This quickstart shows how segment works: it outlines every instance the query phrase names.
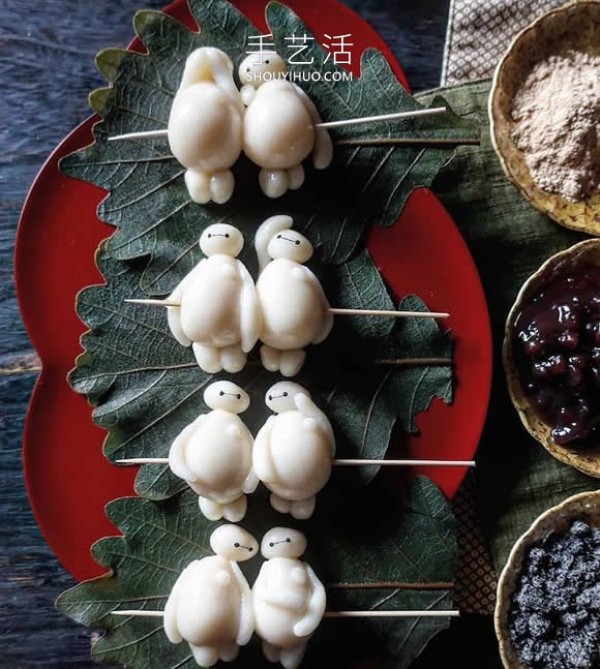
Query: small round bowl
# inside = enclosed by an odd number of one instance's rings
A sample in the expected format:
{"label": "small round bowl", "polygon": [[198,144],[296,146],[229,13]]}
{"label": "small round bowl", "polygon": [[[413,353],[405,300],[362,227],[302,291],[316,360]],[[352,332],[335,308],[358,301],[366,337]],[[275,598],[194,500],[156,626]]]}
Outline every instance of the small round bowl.
{"label": "small round bowl", "polygon": [[551,435],[552,428],[537,416],[523,388],[514,356],[513,346],[514,322],[518,314],[526,303],[530,302],[542,288],[555,278],[582,264],[589,264],[600,267],[600,239],[591,239],[577,244],[549,258],[523,285],[507,318],[502,353],[503,362],[509,394],[524,426],[532,436],[544,446],[549,453],[559,460],[591,476],[600,478],[600,444],[578,451],[556,444]]}
{"label": "small round bowl", "polygon": [[600,0],[579,0],[544,14],[519,34],[513,41],[504,57],[497,67],[493,81],[489,105],[492,142],[507,176],[516,185],[527,200],[558,223],[566,227],[600,236],[600,193],[580,202],[573,202],[558,194],[545,192],[534,183],[523,153],[511,139],[515,124],[511,117],[514,96],[536,63],[550,55],[557,55],[570,50],[581,51],[596,55],[600,54]]}
{"label": "small round bowl", "polygon": [[583,493],[572,496],[557,506],[551,508],[539,516],[532,525],[517,541],[514,545],[499,579],[494,617],[495,629],[502,661],[505,669],[529,669],[520,660],[518,653],[511,642],[508,625],[508,618],[513,594],[517,587],[525,555],[532,544],[538,542],[552,532],[565,532],[575,520],[582,520],[594,527],[600,527],[600,491]]}

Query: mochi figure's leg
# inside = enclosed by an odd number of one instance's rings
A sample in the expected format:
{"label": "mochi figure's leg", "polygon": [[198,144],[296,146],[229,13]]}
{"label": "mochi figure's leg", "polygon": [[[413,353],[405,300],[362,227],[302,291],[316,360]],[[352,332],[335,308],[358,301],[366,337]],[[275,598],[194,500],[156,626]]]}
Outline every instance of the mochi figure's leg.
{"label": "mochi figure's leg", "polygon": [[291,190],[296,190],[300,188],[303,184],[305,179],[304,167],[300,164],[290,168],[286,171],[288,180],[288,188]]}
{"label": "mochi figure's leg", "polygon": [[198,170],[192,169],[188,169],[185,174],[184,179],[190,196],[193,201],[200,204],[205,204],[209,202],[211,198],[210,183],[210,177],[208,174]]}
{"label": "mochi figure's leg", "polygon": [[260,347],[260,355],[263,366],[267,371],[274,372],[279,371],[282,353],[281,351],[265,344]]}
{"label": "mochi figure's leg", "polygon": [[280,662],[285,669],[297,669],[301,663],[306,651],[306,644],[303,645],[281,650]]}
{"label": "mochi figure's leg", "polygon": [[311,517],[314,511],[316,504],[316,495],[303,500],[294,501],[291,505],[290,512],[294,518],[303,520]]}
{"label": "mochi figure's leg", "polygon": [[281,352],[280,369],[281,374],[285,377],[292,377],[299,373],[303,365],[306,358],[306,353],[302,348],[297,350],[285,351]]}
{"label": "mochi figure's leg", "polygon": [[287,173],[285,170],[270,170],[262,169],[259,174],[259,184],[264,194],[270,198],[277,198],[282,196],[288,189],[289,185],[289,181]]}
{"label": "mochi figure's leg", "polygon": [[279,496],[274,493],[270,494],[270,502],[272,507],[277,511],[284,514],[290,513],[292,502],[283,498]]}
{"label": "mochi figure's leg", "polygon": [[265,641],[263,641],[262,644],[263,653],[266,659],[270,662],[279,662],[281,655],[281,650],[280,648]]}
{"label": "mochi figure's leg", "polygon": [[241,345],[234,345],[225,347],[220,350],[220,363],[225,371],[232,373],[236,373],[242,370],[246,364],[247,356],[242,350]]}
{"label": "mochi figure's leg", "polygon": [[208,373],[216,373],[222,370],[219,349],[207,346],[194,342],[192,348],[197,362],[202,370]]}
{"label": "mochi figure's leg", "polygon": [[221,519],[224,515],[224,507],[220,504],[211,500],[206,497],[200,496],[198,500],[199,502],[199,507],[203,514],[206,518],[212,521],[216,521]]}
{"label": "mochi figure's leg", "polygon": [[231,197],[233,193],[235,184],[233,173],[229,169],[218,171],[212,174],[209,185],[210,191],[210,196],[213,201],[218,204],[222,204],[228,201]]}
{"label": "mochi figure's leg", "polygon": [[232,502],[222,505],[223,517],[230,522],[236,523],[243,519],[246,513],[247,507],[247,500],[246,495],[243,494]]}
{"label": "mochi figure's leg", "polygon": [[219,656],[222,661],[226,662],[230,662],[236,659],[239,653],[239,645],[235,642],[231,642],[223,645],[219,648]]}
{"label": "mochi figure's leg", "polygon": [[197,664],[203,667],[211,667],[216,664],[219,659],[219,652],[217,648],[204,646],[195,646],[190,643],[190,648]]}

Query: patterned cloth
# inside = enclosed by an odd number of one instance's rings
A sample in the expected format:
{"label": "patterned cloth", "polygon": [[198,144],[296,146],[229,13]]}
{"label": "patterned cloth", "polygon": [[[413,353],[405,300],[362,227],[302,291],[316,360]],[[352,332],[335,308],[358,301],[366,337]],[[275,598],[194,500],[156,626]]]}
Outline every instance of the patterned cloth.
{"label": "patterned cloth", "polygon": [[455,604],[462,613],[486,615],[493,615],[497,582],[497,576],[493,566],[491,556],[482,534],[475,506],[475,496],[473,476],[468,475],[452,502],[453,510],[457,520],[458,562],[455,577]]}
{"label": "patterned cloth", "polygon": [[[496,66],[514,37],[538,16],[555,7],[565,4],[564,0],[451,0],[441,85],[451,85],[492,76]],[[456,604],[463,613],[493,614],[497,581],[490,554],[482,534],[475,506],[473,481],[468,476],[452,503],[457,518],[459,551],[457,572],[455,579],[455,592]]]}
{"label": "patterned cloth", "polygon": [[565,4],[565,0],[451,0],[441,83],[446,86],[477,79],[491,77],[497,64],[514,37],[538,16],[551,9]]}

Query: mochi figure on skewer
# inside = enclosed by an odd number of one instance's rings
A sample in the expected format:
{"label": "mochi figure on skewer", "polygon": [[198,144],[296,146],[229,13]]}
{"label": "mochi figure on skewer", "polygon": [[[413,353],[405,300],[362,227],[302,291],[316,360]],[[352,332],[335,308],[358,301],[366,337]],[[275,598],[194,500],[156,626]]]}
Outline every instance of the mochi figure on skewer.
{"label": "mochi figure on skewer", "polygon": [[309,393],[301,386],[288,380],[274,384],[267,392],[265,398],[266,405],[276,414],[268,418],[256,437],[253,452],[253,469],[257,476],[271,492],[270,500],[272,507],[281,513],[289,513],[296,519],[306,519],[312,515],[316,502],[316,495],[328,482],[335,453],[335,437],[329,420],[311,399]]}
{"label": "mochi figure on skewer", "polygon": [[250,54],[239,66],[238,75],[242,84],[241,97],[247,107],[243,121],[243,150],[250,160],[260,167],[259,183],[264,194],[271,198],[281,197],[288,189],[297,190],[304,182],[304,169],[301,162],[312,153],[313,166],[321,171],[329,166],[333,156],[333,147],[328,131],[320,127],[321,119],[314,104],[306,93],[297,85],[285,79],[286,65],[282,58],[274,51],[263,51],[259,54]]}
{"label": "mochi figure on skewer", "polygon": [[295,669],[299,666],[306,651],[306,644],[319,625],[325,613],[326,603],[325,588],[310,566],[300,559],[307,547],[306,537],[298,531],[289,528],[277,527],[267,532],[261,543],[261,553],[265,559],[252,589],[252,598],[255,616],[256,633],[262,640],[263,651],[268,661],[281,663],[285,669]]}
{"label": "mochi figure on skewer", "polygon": [[244,517],[247,507],[246,494],[253,493],[259,483],[252,467],[253,436],[238,415],[249,407],[249,395],[240,387],[228,381],[218,381],[208,386],[204,393],[204,401],[212,411],[201,415],[192,423],[183,429],[171,446],[168,461],[173,473],[186,481],[199,497],[199,508],[210,521],[223,518],[236,523]]}
{"label": "mochi figure on skewer", "polygon": [[239,372],[246,364],[247,354],[256,343],[260,330],[260,312],[255,284],[243,263],[237,259],[244,242],[241,232],[229,224],[214,224],[206,228],[200,237],[200,248],[207,257],[200,261],[183,279],[166,300],[179,304],[167,308],[169,329],[182,346],[191,346],[199,366],[208,373],[216,373],[223,369],[231,373]]}
{"label": "mochi figure on skewer", "polygon": [[179,88],[175,96],[168,121],[168,138],[170,149],[177,160],[186,168],[185,181],[191,200],[203,204],[213,201],[220,204],[229,200],[233,192],[235,183],[231,168],[239,157],[243,144],[243,119],[244,107],[233,77],[233,65],[229,57],[221,50],[211,47],[202,47],[194,51],[188,56]]}
{"label": "mochi figure on skewer", "polygon": [[306,357],[305,346],[322,342],[329,334],[333,325],[333,315],[320,282],[310,269],[304,265],[312,256],[313,248],[308,239],[296,231],[292,230],[293,220],[290,216],[278,215],[265,220],[258,229],[255,238],[255,247],[258,257],[260,274],[256,286],[260,308],[261,320],[260,339],[263,343],[260,350],[262,364],[269,371],[279,371],[283,376],[290,377],[296,375],[301,369]]}
{"label": "mochi figure on skewer", "polygon": [[237,657],[240,647],[248,643],[254,631],[254,618],[251,590],[237,563],[253,558],[257,554],[258,544],[252,535],[240,527],[227,524],[217,528],[210,537],[210,545],[215,554],[195,561],[188,565],[180,575],[171,591],[164,610],[164,629],[168,639],[175,644],[187,641],[197,664],[203,667],[211,667],[220,660],[227,662],[232,661]]}

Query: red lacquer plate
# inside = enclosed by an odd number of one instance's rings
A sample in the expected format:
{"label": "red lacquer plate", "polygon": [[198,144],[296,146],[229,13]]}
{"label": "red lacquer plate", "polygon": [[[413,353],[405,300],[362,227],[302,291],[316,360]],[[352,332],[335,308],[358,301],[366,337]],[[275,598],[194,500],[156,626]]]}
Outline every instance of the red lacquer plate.
{"label": "red lacquer plate", "polygon": [[[114,231],[96,218],[96,207],[107,193],[89,184],[65,177],[57,170],[60,158],[92,142],[91,128],[98,118],[90,118],[75,130],[54,151],[35,180],[22,213],[16,244],[16,278],[18,295],[25,324],[44,366],[31,398],[24,434],[24,468],[31,504],[45,538],[65,568],[79,580],[100,575],[104,570],[91,559],[90,546],[99,538],[116,533],[104,514],[104,505],[112,499],[133,494],[134,471],[114,467],[101,455],[105,432],[93,423],[87,400],[71,391],[65,379],[81,349],[79,339],[85,328],[76,315],[74,307],[77,293],[86,286],[103,282],[93,259],[98,243]],[[368,238],[368,247],[389,285],[398,297],[413,292],[425,299],[432,310],[452,313],[447,325],[451,328],[455,344],[456,396],[452,407],[435,400],[429,411],[419,417],[420,436],[407,439],[408,455],[422,458],[471,459],[476,451],[487,409],[491,378],[491,335],[485,298],[473,260],[453,221],[433,194],[422,188],[413,193],[400,219],[391,229],[373,228]],[[328,34],[352,34],[353,50],[352,72],[358,77],[361,52],[369,46],[382,51],[405,86],[404,73],[381,38],[366,22],[335,0],[288,0],[287,4],[301,15],[319,38]],[[467,470],[463,468],[430,468],[415,471],[430,476],[450,498],[454,495]],[[235,4],[262,30],[266,29],[263,10],[267,0],[236,0]],[[191,18],[183,0],[179,0],[165,10],[190,25]]]}

